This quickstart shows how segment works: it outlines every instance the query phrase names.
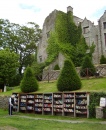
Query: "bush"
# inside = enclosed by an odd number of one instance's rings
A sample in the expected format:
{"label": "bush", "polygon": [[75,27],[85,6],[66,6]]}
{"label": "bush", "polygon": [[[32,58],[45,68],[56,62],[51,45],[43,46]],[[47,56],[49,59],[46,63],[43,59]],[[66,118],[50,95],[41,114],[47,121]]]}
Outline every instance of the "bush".
{"label": "bush", "polygon": [[102,56],[101,54],[100,63],[101,64],[106,64],[106,59],[103,54]]}
{"label": "bush", "polygon": [[80,74],[82,77],[89,76],[94,76],[96,71],[96,70],[89,56],[88,55],[86,56],[85,57],[83,61],[81,69]]}
{"label": "bush", "polygon": [[36,78],[35,78],[31,68],[30,67],[26,67],[28,68],[25,70],[24,76],[22,80],[20,85],[21,91],[26,93],[29,92],[33,92],[38,90],[38,86],[39,86],[37,81]]}
{"label": "bush", "polygon": [[59,77],[57,81],[57,89],[60,91],[69,91],[76,90],[80,89],[82,84],[81,85],[81,81],[78,75],[72,62],[73,61],[65,60],[64,65],[64,66],[61,71]]}
{"label": "bush", "polygon": [[92,92],[90,93],[90,97],[89,110],[89,117],[91,118],[95,118],[96,116],[96,109],[95,111],[96,106],[99,106],[100,102],[100,98],[102,97],[106,97],[106,93],[102,92]]}
{"label": "bush", "polygon": [[57,63],[54,67],[54,70],[60,70],[59,65]]}
{"label": "bush", "polygon": [[40,81],[42,80],[42,73],[45,66],[45,63],[41,63],[33,62],[32,66],[31,67],[37,80]]}

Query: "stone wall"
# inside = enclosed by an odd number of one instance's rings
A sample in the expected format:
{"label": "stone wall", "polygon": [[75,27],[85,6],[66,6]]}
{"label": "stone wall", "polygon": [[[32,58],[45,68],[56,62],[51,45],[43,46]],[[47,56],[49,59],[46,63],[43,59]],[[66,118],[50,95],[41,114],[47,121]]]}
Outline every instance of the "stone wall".
{"label": "stone wall", "polygon": [[[60,73],[60,70],[52,70],[48,68],[48,70],[44,70],[43,72],[42,79],[44,81],[53,80],[57,80],[58,77]],[[106,64],[102,64],[100,65],[95,65],[96,70],[98,70],[100,78],[101,77],[105,77],[106,75]],[[76,70],[79,76],[80,76],[80,70],[81,68],[80,67],[76,67]]]}
{"label": "stone wall", "polygon": [[0,96],[0,108],[4,109],[8,109],[8,104],[9,96]]}
{"label": "stone wall", "polygon": [[96,118],[103,118],[103,108],[99,106],[97,106],[96,109]]}

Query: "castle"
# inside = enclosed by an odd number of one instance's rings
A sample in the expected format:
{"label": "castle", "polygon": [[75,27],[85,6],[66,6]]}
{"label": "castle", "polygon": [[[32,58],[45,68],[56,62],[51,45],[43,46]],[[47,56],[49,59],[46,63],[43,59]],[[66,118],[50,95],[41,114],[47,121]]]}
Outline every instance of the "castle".
{"label": "castle", "polygon": [[[103,15],[102,15],[98,21],[98,25],[96,25],[86,18],[82,19],[78,17],[73,15],[73,18],[76,25],[78,26],[79,23],[81,23],[82,31],[82,33],[89,47],[90,46],[91,46],[93,42],[95,45],[95,50],[93,54],[93,63],[95,64],[99,64],[101,56],[102,55],[106,56],[106,10]],[[40,64],[41,61],[41,63],[45,61],[47,57],[46,49],[47,47],[47,43],[48,45],[47,40],[49,36],[50,32],[50,31],[54,29],[56,16],[58,10],[55,10],[48,15],[50,16],[47,16],[44,22],[42,32],[42,37],[39,42],[37,49],[37,60]],[[60,68],[63,66],[64,58],[64,56],[60,53],[57,58],[55,62],[50,65],[50,69],[53,69],[54,65],[57,64],[58,64]],[[73,13],[73,8],[70,6],[67,7],[67,12],[70,11]]]}

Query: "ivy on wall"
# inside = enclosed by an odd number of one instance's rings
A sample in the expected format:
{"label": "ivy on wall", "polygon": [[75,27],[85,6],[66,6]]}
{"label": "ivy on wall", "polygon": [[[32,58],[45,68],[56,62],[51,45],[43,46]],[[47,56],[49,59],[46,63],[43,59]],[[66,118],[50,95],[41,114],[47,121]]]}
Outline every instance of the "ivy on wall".
{"label": "ivy on wall", "polygon": [[56,31],[52,31],[48,40],[47,52],[48,56],[46,62],[48,64],[52,63],[57,57],[60,51],[64,56],[65,56],[71,59],[73,62],[75,66],[81,66],[81,63],[86,52],[87,46],[82,35],[82,31],[80,23],[79,26],[76,26],[73,20],[73,16],[72,12],[65,13],[61,11],[58,11],[56,15],[55,27],[54,30]]}

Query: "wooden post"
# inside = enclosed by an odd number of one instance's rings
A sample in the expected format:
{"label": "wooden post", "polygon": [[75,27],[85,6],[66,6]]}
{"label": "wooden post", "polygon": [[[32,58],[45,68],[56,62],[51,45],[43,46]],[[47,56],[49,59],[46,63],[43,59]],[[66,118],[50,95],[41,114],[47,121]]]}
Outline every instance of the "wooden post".
{"label": "wooden post", "polygon": [[89,74],[88,73],[89,69],[87,67],[87,78],[89,78]]}
{"label": "wooden post", "polygon": [[48,73],[48,84],[49,82],[49,71]]}

